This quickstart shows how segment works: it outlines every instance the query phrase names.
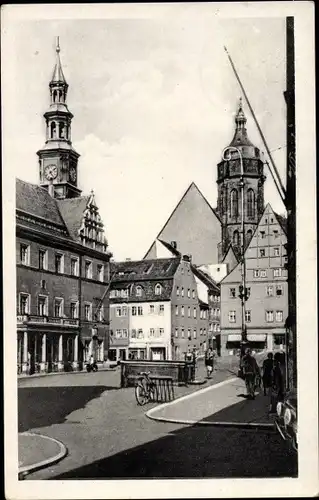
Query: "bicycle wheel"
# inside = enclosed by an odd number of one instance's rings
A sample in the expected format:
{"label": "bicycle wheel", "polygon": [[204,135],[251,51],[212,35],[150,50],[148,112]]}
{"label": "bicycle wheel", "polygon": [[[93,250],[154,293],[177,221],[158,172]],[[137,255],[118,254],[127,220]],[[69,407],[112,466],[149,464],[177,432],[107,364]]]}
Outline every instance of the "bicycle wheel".
{"label": "bicycle wheel", "polygon": [[139,379],[135,388],[135,395],[137,403],[137,404],[142,406],[146,404],[149,400],[149,391],[144,379],[145,378],[140,378],[142,379]]}

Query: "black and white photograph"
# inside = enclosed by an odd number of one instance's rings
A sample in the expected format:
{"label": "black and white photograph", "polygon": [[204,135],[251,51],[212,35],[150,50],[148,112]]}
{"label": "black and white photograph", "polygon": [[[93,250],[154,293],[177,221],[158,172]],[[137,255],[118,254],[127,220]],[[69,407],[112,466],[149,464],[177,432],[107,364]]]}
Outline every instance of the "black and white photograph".
{"label": "black and white photograph", "polygon": [[310,2],[187,3],[6,5],[2,7],[3,243],[6,497],[10,499],[219,497],[310,496],[318,493],[318,369],[317,356],[315,92],[314,45],[314,5]]}

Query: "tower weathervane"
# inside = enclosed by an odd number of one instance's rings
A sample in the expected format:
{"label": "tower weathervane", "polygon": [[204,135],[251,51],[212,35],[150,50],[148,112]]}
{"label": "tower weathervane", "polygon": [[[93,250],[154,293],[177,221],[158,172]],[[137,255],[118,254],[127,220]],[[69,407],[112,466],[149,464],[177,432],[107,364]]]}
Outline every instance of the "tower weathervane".
{"label": "tower weathervane", "polygon": [[59,37],[58,35],[56,38],[56,52],[60,52]]}

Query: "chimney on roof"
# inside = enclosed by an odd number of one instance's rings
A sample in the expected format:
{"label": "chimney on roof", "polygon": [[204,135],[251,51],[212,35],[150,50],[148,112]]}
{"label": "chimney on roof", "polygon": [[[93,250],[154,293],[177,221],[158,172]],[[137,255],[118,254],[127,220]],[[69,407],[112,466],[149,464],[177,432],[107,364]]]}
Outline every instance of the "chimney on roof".
{"label": "chimney on roof", "polygon": [[132,260],[130,259],[132,258],[126,258],[125,261],[127,261],[127,262]]}
{"label": "chimney on roof", "polygon": [[183,255],[183,260],[189,262],[193,261],[192,260],[192,255],[190,254],[187,254]]}
{"label": "chimney on roof", "polygon": [[176,251],[177,247],[177,242],[175,241],[171,241],[171,243],[170,243],[173,249],[174,248]]}

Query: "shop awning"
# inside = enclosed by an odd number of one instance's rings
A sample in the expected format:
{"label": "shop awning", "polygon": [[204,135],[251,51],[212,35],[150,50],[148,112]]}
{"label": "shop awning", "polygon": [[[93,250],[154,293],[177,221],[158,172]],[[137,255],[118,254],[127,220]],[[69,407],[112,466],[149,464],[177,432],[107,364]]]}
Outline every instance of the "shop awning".
{"label": "shop awning", "polygon": [[241,334],[229,334],[227,338],[228,342],[241,342],[242,338]]}
{"label": "shop awning", "polygon": [[264,334],[248,334],[247,336],[247,340],[251,342],[265,342],[266,340],[266,335]]}

